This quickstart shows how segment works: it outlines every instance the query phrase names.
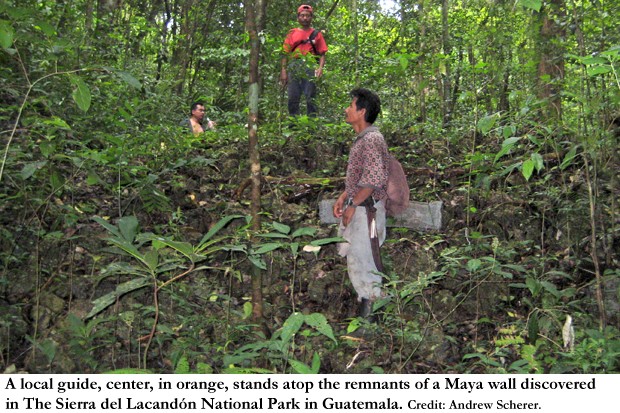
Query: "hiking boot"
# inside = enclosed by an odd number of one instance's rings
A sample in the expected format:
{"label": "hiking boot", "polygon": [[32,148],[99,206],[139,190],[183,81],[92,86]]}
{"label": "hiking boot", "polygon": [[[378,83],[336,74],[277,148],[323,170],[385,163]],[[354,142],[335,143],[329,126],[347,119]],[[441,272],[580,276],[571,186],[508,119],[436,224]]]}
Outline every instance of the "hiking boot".
{"label": "hiking boot", "polygon": [[373,305],[373,301],[372,301],[363,297],[359,305],[359,314],[358,316],[364,319],[369,323],[374,324],[378,322],[378,317],[372,313]]}

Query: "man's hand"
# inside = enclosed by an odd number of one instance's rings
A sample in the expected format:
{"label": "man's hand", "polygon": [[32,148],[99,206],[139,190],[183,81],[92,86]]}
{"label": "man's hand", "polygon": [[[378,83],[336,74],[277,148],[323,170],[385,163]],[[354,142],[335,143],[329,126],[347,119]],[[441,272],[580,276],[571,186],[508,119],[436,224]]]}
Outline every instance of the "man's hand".
{"label": "man's hand", "polygon": [[351,222],[356,211],[356,207],[350,206],[348,206],[344,211],[342,219],[342,222],[345,227]]}
{"label": "man's hand", "polygon": [[283,88],[287,85],[288,81],[288,76],[286,70],[287,69],[282,68],[279,79],[280,85]]}
{"label": "man's hand", "polygon": [[350,223],[353,218],[356,209],[356,205],[362,204],[368,197],[372,195],[374,189],[370,187],[362,187],[356,194],[352,200],[353,205],[349,205],[343,208],[347,195],[346,191],[342,193],[334,205],[334,216],[338,218],[342,217],[342,222],[345,227]]}
{"label": "man's hand", "polygon": [[344,211],[343,210],[344,203],[346,199],[346,192],[343,192],[336,201],[333,206],[333,213],[334,217],[338,218],[338,219],[342,217]]}
{"label": "man's hand", "polygon": [[339,219],[342,218],[342,222],[345,227],[350,223],[355,213],[355,207],[349,206],[344,205],[347,198],[347,193],[343,192],[334,204],[333,209],[333,216]]}
{"label": "man's hand", "polygon": [[315,69],[315,76],[317,79],[321,77],[323,74],[323,69],[325,64],[325,60],[326,60],[325,54],[324,54],[322,55],[321,55],[318,63],[318,67],[319,68]]}

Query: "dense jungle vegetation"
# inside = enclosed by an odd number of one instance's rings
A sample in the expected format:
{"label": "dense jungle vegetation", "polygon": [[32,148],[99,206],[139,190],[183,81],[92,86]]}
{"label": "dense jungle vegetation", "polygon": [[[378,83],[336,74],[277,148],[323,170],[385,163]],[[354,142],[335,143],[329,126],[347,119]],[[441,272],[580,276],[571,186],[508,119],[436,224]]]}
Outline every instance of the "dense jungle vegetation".
{"label": "dense jungle vegetation", "polygon": [[[319,118],[287,119],[286,94],[277,85],[283,37],[296,23],[297,0],[226,2],[218,0],[1,0],[0,5],[0,364],[4,372],[63,373],[148,370],[152,372],[405,373],[598,373],[619,372],[620,222],[619,208],[620,24],[617,0],[405,0],[381,3],[371,0],[310,0],[315,9],[314,26],[322,30],[329,46],[324,77],[319,80]],[[346,262],[336,254],[336,225],[320,224],[318,205],[341,191],[352,132],[342,117],[350,89],[359,85],[374,90],[381,96],[384,110],[377,123],[408,175],[412,201],[442,201],[442,228],[435,232],[390,226],[383,252],[385,297],[374,305],[381,322],[368,326],[356,316],[356,300],[346,274]],[[195,137],[179,125],[197,99],[203,101],[218,129]],[[367,331],[363,338],[350,336],[361,326]]]}

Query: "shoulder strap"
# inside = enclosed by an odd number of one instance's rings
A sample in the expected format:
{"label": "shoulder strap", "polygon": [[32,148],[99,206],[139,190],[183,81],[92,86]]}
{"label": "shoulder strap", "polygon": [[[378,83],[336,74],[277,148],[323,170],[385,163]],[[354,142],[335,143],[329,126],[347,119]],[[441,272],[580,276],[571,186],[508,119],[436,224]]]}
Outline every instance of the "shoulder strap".
{"label": "shoulder strap", "polygon": [[319,31],[318,29],[314,29],[310,36],[309,35],[308,42],[313,42],[317,35],[318,35]]}
{"label": "shoulder strap", "polygon": [[313,49],[315,55],[318,54],[318,53],[314,44],[314,41],[319,32],[318,28],[313,30],[313,31],[308,38],[308,39],[301,41],[295,43],[291,49],[291,53],[299,46],[302,44],[310,43]]}
{"label": "shoulder strap", "polygon": [[311,45],[315,55],[318,55],[318,52],[315,46],[314,40],[318,34],[320,32],[316,29],[315,28],[309,37],[308,40],[309,41]]}

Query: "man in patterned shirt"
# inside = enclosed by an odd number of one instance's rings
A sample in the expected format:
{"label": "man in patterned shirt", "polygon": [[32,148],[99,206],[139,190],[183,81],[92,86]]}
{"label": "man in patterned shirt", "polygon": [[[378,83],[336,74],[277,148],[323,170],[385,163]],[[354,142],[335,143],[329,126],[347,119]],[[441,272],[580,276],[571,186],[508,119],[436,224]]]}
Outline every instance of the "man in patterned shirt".
{"label": "man in patterned shirt", "polygon": [[[373,302],[381,295],[381,277],[377,272],[382,271],[378,249],[385,239],[385,202],[387,198],[386,190],[388,174],[388,151],[383,136],[373,124],[381,110],[379,97],[373,92],[359,87],[351,92],[352,100],[349,107],[345,110],[346,120],[353,128],[357,136],[351,147],[346,175],[345,189],[334,204],[333,211],[334,216],[341,219],[340,230],[341,236],[349,242],[339,244],[339,255],[347,257],[348,275],[360,301],[360,316],[366,318],[371,315]],[[371,242],[376,240],[376,247],[374,257]]]}

